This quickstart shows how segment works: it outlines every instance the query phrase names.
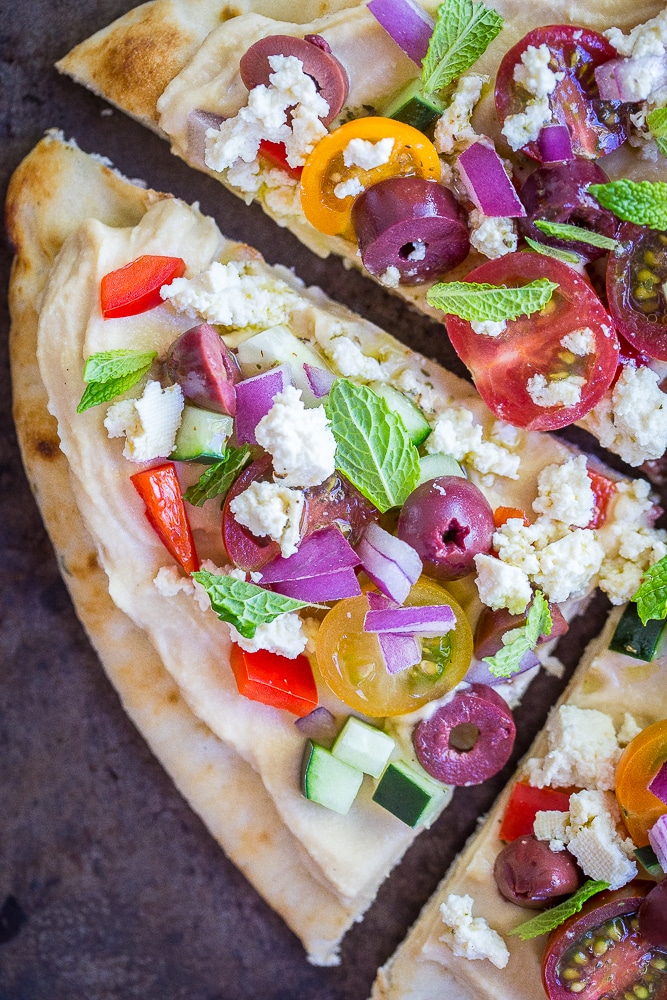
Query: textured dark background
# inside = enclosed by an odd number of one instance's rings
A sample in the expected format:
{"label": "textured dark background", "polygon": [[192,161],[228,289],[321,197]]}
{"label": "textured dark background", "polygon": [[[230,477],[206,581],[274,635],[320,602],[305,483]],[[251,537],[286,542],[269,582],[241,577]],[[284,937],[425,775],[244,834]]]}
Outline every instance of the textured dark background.
{"label": "textured dark background", "polygon": [[[0,1000],[322,1000],[366,1000],[376,969],[394,950],[510,770],[482,788],[460,790],[438,825],[423,835],[382,890],[363,923],[348,934],[338,969],[309,967],[299,943],[226,858],[178,794],[124,714],[76,618],[22,470],[12,424],[7,351],[7,283],[12,252],[4,239],[0,247],[1,362],[4,391],[0,392],[0,540]],[[58,127],[88,151],[107,155],[127,176],[144,178],[151,186],[200,202],[230,237],[243,238],[260,249],[270,262],[282,262],[418,349],[463,372],[447,345],[444,329],[411,312],[406,306],[335,260],[321,262],[254,208],[247,208],[213,181],[186,168],[157,137],[55,72],[53,62],[77,42],[128,9],[130,0],[0,0],[0,193],[3,199],[10,173],[48,127]],[[561,685],[546,676],[534,686],[517,716],[520,735],[515,756],[524,751]],[[568,634],[559,653],[571,668],[605,609],[598,601],[597,611]]]}

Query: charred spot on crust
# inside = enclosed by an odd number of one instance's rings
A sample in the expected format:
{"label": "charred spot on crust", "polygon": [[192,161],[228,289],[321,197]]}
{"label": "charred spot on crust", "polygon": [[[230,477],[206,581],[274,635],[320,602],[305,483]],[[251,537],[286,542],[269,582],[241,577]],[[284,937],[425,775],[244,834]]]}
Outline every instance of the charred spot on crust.
{"label": "charred spot on crust", "polygon": [[50,461],[59,456],[60,452],[59,443],[57,439],[47,439],[42,437],[37,440],[35,445],[35,449],[38,455],[42,458]]}

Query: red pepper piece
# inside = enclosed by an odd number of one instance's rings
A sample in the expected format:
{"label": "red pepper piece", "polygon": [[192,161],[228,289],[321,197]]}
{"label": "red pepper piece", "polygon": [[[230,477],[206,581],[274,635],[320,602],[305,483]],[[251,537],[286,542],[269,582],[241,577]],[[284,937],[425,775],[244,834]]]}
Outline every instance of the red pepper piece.
{"label": "red pepper piece", "polygon": [[588,523],[587,527],[593,529],[598,527],[605,521],[609,500],[616,490],[616,482],[601,474],[590,470],[587,470],[595,500],[595,504],[590,522]]}
{"label": "red pepper piece", "polygon": [[275,707],[284,709],[300,717],[307,715],[318,706],[318,698],[316,686],[308,658],[304,654],[292,659],[265,650],[249,653],[236,644],[232,644],[230,660],[240,695]]}
{"label": "red pepper piece", "polygon": [[151,255],[144,255],[118,269],[107,274],[101,279],[101,307],[104,318],[131,316],[147,311],[161,304],[160,288],[184,274],[186,265],[183,258]]}
{"label": "red pepper piece", "polygon": [[494,511],[494,526],[498,528],[502,527],[509,519],[516,518],[522,519],[525,526],[529,526],[530,522],[527,518],[524,510],[518,508],[499,506]]}
{"label": "red pepper piece", "polygon": [[523,782],[517,782],[513,789],[505,811],[499,832],[500,839],[507,842],[511,842],[521,836],[532,835],[536,812],[549,810],[564,811],[569,811],[569,793],[547,787],[539,789]]}
{"label": "red pepper piece", "polygon": [[285,144],[281,142],[273,142],[264,139],[260,141],[259,154],[270,166],[277,167],[283,170],[296,180],[300,179],[303,170],[303,166],[291,167],[287,161],[287,156]]}
{"label": "red pepper piece", "polygon": [[196,551],[192,534],[174,464],[170,462],[138,473],[130,477],[134,486],[145,505],[147,519],[168,551],[188,574],[199,570],[199,561]]}

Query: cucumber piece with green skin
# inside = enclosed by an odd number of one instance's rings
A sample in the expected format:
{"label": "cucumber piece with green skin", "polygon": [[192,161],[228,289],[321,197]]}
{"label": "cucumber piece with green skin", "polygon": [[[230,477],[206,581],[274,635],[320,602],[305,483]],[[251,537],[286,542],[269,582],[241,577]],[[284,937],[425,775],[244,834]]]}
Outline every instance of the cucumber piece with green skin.
{"label": "cucumber piece with green skin", "polygon": [[304,752],[301,787],[305,797],[343,815],[347,815],[364,779],[362,771],[337,758],[328,750],[308,739]]}
{"label": "cucumber piece with green skin", "polygon": [[448,796],[446,789],[403,761],[394,761],[389,764],[380,780],[372,799],[407,825],[413,827],[420,825],[428,825],[447,802]]}
{"label": "cucumber piece with green skin", "polygon": [[419,461],[420,467],[418,486],[423,483],[442,476],[457,476],[463,478],[467,478],[466,473],[458,462],[449,454],[437,452],[432,454],[421,456]]}
{"label": "cucumber piece with green skin", "polygon": [[337,758],[376,778],[380,777],[396,745],[392,737],[377,728],[350,715],[330,751]]}
{"label": "cucumber piece with green skin", "polygon": [[650,620],[643,626],[635,603],[630,602],[627,606],[617,625],[609,645],[610,650],[621,653],[649,662],[658,658],[667,652],[667,622],[663,620]]}
{"label": "cucumber piece with green skin", "polygon": [[377,381],[369,383],[369,387],[379,396],[384,399],[391,411],[401,417],[411,440],[417,446],[421,445],[431,433],[431,428],[419,407],[406,395],[388,384]]}
{"label": "cucumber piece with green skin", "polygon": [[648,874],[655,878],[660,880],[664,878],[665,874],[655,853],[650,846],[639,848],[635,848],[635,858],[641,864]]}
{"label": "cucumber piece with green skin", "polygon": [[237,356],[243,377],[247,378],[281,364],[290,364],[295,387],[302,389],[302,400],[306,406],[320,405],[323,400],[314,395],[303,364],[328,370],[328,364],[311,346],[298,338],[285,326],[276,326],[257,333],[240,343],[237,348]]}
{"label": "cucumber piece with green skin", "polygon": [[422,132],[427,132],[431,125],[443,113],[444,105],[433,95],[427,95],[422,91],[422,81],[418,78],[413,80],[395,96],[381,113],[385,117],[390,118],[408,124]]}
{"label": "cucumber piece with green skin", "polygon": [[233,420],[230,416],[217,413],[187,404],[183,408],[181,423],[176,436],[175,447],[169,457],[177,461],[196,461],[204,463],[214,463],[225,457],[227,442],[233,430]]}

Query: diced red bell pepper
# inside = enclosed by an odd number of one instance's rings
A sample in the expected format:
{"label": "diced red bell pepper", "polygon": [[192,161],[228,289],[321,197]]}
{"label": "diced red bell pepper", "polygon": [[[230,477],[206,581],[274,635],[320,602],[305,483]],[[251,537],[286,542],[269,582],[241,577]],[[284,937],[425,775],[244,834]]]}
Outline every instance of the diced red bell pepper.
{"label": "diced red bell pepper", "polygon": [[183,498],[174,463],[168,462],[162,465],[137,473],[130,477],[134,486],[145,505],[147,519],[168,551],[187,573],[191,574],[199,569],[199,562]]}
{"label": "diced red bell pepper", "polygon": [[147,311],[161,304],[160,288],[184,274],[186,265],[183,259],[176,257],[144,255],[120,268],[105,275],[101,281],[101,307],[104,318],[131,316]]}
{"label": "diced red bell pepper", "polygon": [[589,469],[588,473],[595,500],[595,504],[592,517],[587,527],[592,529],[600,526],[605,520],[610,499],[616,490],[616,482],[598,472],[593,471]]}
{"label": "diced red bell pepper", "polygon": [[300,717],[307,715],[318,706],[318,698],[316,685],[308,658],[304,654],[292,659],[265,650],[249,653],[236,644],[232,644],[230,661],[240,694],[252,700],[286,710]]}
{"label": "diced red bell pepper", "polygon": [[533,826],[537,811],[546,811],[550,810],[569,811],[569,793],[548,787],[538,788],[523,782],[517,782],[513,789],[505,811],[499,832],[500,839],[507,842],[511,842],[521,836],[533,834]]}
{"label": "diced red bell pepper", "polygon": [[303,166],[291,167],[287,161],[287,156],[285,144],[281,142],[273,142],[264,139],[260,141],[259,152],[259,156],[271,166],[280,168],[286,172],[295,179],[299,180],[303,170]]}
{"label": "diced red bell pepper", "polygon": [[502,527],[509,519],[516,518],[521,518],[525,526],[531,524],[527,518],[524,510],[516,508],[503,506],[499,506],[494,511],[494,526],[498,528]]}

